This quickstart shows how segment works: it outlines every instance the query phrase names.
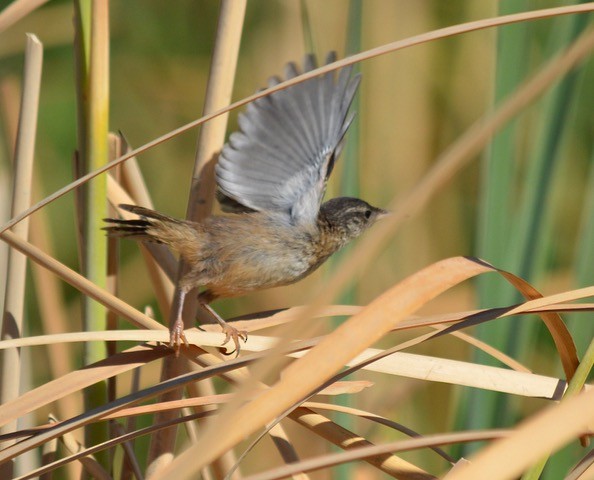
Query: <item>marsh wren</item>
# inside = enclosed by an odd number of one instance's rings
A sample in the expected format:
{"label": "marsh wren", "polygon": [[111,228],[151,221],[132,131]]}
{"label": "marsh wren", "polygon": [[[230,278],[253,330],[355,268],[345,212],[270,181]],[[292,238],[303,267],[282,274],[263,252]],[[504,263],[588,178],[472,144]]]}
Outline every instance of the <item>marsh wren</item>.
{"label": "marsh wren", "polygon": [[[310,274],[345,244],[356,238],[387,212],[356,198],[345,197],[335,198],[322,203],[327,180],[342,149],[344,138],[354,116],[348,112],[360,81],[360,75],[351,75],[351,67],[346,67],[337,76],[331,72],[261,98],[248,105],[246,112],[239,115],[239,131],[232,134],[220,155],[216,167],[217,197],[226,215],[212,216],[199,223],[173,218],[146,208],[130,205],[119,205],[123,209],[139,216],[135,220],[105,219],[113,225],[105,227],[109,235],[165,244],[178,253],[190,268],[179,284],[180,295],[176,319],[170,330],[170,345],[178,351],[182,341],[187,345],[182,317],[183,303],[188,292],[199,286],[206,288],[198,295],[199,302],[221,326],[226,336],[225,343],[231,338],[238,353],[240,348],[239,339],[246,340],[247,334],[227,324],[208,304],[216,298],[242,295],[252,291],[294,283]],[[292,78],[300,74],[294,62],[286,66],[286,78]],[[316,68],[314,56],[305,57],[304,72]],[[275,77],[269,81],[269,86],[278,84],[281,80]],[[328,64],[335,60],[335,54],[331,53],[327,59]]]}

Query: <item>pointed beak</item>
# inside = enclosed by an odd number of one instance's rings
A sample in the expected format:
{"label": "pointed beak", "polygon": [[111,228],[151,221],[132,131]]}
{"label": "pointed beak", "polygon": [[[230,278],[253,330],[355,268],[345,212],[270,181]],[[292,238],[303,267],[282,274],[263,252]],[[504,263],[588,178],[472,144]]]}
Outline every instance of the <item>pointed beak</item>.
{"label": "pointed beak", "polygon": [[376,220],[380,220],[388,216],[392,215],[393,214],[389,211],[379,208],[376,209],[377,217],[376,215]]}

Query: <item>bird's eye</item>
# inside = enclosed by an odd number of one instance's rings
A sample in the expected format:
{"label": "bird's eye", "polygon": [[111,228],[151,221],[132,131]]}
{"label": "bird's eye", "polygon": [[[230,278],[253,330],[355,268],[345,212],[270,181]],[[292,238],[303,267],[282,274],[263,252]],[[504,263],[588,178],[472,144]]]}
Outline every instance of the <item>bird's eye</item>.
{"label": "bird's eye", "polygon": [[372,213],[371,210],[366,210],[364,214],[366,219],[369,219],[370,218]]}

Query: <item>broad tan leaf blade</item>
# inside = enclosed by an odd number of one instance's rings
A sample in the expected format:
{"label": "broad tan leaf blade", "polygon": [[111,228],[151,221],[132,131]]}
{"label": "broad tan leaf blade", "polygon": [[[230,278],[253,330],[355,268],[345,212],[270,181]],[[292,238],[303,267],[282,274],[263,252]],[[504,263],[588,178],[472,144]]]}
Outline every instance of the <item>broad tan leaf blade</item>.
{"label": "broad tan leaf blade", "polygon": [[[553,312],[549,313],[544,312],[539,314],[551,334],[558,352],[568,381],[572,378],[579,363],[576,348],[572,338],[563,321],[559,315]],[[534,287],[524,280],[513,274],[496,268],[486,262],[476,259],[481,262],[489,269],[500,274],[518,290],[527,300],[539,299],[543,297]],[[480,323],[476,317],[471,317],[455,325],[444,330],[442,334],[449,333],[462,328]],[[511,306],[508,310],[512,310]]]}

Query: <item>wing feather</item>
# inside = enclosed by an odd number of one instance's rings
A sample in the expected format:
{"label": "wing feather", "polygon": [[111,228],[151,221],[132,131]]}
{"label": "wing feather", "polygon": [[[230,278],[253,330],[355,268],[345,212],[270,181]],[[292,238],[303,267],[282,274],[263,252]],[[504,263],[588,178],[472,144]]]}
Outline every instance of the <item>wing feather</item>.
{"label": "wing feather", "polygon": [[[352,69],[348,66],[337,75],[333,72],[319,76],[252,102],[239,117],[239,131],[232,134],[220,155],[216,170],[219,195],[223,208],[229,207],[236,211],[240,210],[271,211],[286,213],[294,223],[315,222],[324,193],[327,179],[340,152],[346,132],[353,118],[348,112],[360,80],[359,75],[352,75]],[[285,78],[292,78],[299,75],[300,71],[296,64],[290,62],[285,69]],[[315,56],[307,55],[303,64],[304,72],[310,71],[316,68]],[[281,80],[276,76],[269,80],[269,87],[278,84]],[[327,57],[327,64],[336,60],[336,54],[330,53]]]}

